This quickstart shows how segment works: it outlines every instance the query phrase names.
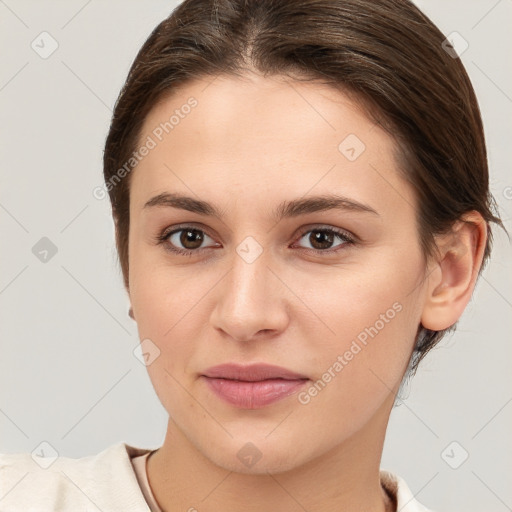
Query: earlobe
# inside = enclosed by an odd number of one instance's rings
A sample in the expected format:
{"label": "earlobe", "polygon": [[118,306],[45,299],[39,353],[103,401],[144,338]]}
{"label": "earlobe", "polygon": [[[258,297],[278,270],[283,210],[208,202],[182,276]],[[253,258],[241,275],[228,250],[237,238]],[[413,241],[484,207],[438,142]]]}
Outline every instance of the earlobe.
{"label": "earlobe", "polygon": [[439,255],[427,278],[428,282],[425,301],[421,321],[423,327],[436,331],[444,330],[455,324],[462,314],[471,298],[482,262],[487,240],[487,224],[481,215],[475,211],[471,211],[455,223],[451,232],[438,238]]}

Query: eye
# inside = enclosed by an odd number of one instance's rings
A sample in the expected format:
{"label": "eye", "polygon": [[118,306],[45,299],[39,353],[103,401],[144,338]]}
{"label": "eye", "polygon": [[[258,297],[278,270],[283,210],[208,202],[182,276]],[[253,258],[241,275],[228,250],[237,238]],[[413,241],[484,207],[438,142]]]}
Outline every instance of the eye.
{"label": "eye", "polygon": [[[317,253],[324,253],[326,252],[331,253],[340,250],[347,245],[354,244],[355,240],[352,236],[345,232],[331,227],[316,227],[318,228],[311,229],[305,232],[301,235],[301,239],[308,235],[305,242],[310,243],[311,247],[305,247],[306,249],[311,250]],[[336,238],[342,242],[332,249],[332,244],[335,242]]]}
{"label": "eye", "polygon": [[166,244],[166,248],[172,252],[183,255],[191,255],[200,251],[206,247],[200,247],[205,241],[207,239],[214,240],[202,230],[192,226],[177,227],[171,231],[166,230],[163,234],[158,236],[158,242]]}

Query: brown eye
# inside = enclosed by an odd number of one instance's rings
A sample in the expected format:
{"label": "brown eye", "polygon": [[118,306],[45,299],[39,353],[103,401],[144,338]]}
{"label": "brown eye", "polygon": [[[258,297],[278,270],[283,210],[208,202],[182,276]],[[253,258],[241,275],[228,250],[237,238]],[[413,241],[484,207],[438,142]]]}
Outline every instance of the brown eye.
{"label": "brown eye", "polygon": [[[347,234],[341,231],[336,230],[332,228],[315,228],[305,232],[302,234],[301,239],[305,238],[312,247],[303,247],[305,248],[320,252],[333,252],[346,245],[354,243],[354,240]],[[336,239],[340,240],[342,242],[332,247]]]}
{"label": "brown eye", "polygon": [[175,230],[164,237],[175,247],[180,250],[195,250],[200,249],[206,238],[211,238],[201,230],[193,228],[181,228],[183,229]]}

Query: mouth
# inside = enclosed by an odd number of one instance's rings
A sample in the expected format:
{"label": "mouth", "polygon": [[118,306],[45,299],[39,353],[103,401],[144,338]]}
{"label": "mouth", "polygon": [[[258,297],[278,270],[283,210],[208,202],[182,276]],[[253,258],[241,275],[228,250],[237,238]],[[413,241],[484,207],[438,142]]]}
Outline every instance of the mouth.
{"label": "mouth", "polygon": [[218,398],[234,406],[245,409],[255,409],[264,407],[297,392],[308,382],[309,378],[303,375],[278,366],[263,364],[258,364],[246,366],[228,363],[208,369],[201,377]]}

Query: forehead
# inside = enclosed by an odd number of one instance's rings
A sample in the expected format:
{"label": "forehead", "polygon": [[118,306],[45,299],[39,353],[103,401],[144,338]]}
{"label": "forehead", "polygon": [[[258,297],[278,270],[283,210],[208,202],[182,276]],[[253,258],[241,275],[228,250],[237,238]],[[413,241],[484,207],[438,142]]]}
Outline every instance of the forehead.
{"label": "forehead", "polygon": [[[251,196],[251,200],[268,200],[279,191],[301,196],[314,188],[314,193],[325,193],[337,187],[343,193],[362,200],[361,193],[383,200],[388,196],[410,194],[410,190],[397,191],[397,187],[408,187],[398,176],[394,154],[394,142],[390,136],[364,114],[347,95],[324,84],[294,81],[283,77],[263,77],[254,75],[241,78],[221,76],[196,80],[165,96],[154,106],[145,119],[139,141],[152,147],[136,166],[131,184],[134,207],[141,208],[148,197],[171,189],[203,196],[222,205],[226,203],[226,193]],[[388,190],[382,191],[385,182]]]}

